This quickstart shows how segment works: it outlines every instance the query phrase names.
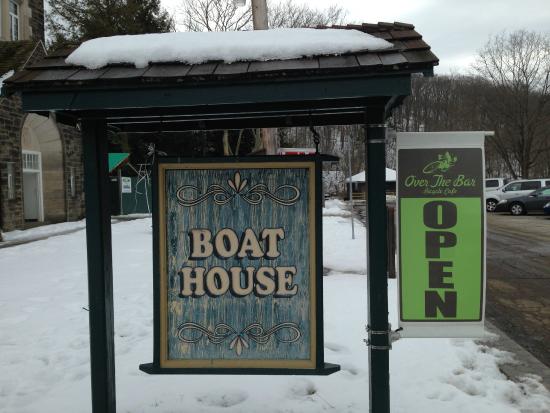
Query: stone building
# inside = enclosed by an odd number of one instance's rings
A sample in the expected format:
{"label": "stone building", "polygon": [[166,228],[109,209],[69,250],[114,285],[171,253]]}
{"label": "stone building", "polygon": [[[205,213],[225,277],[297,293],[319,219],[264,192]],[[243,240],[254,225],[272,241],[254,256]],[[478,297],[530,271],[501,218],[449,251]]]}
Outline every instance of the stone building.
{"label": "stone building", "polygon": [[[84,215],[83,174],[81,139],[78,130],[56,123],[54,115],[46,113],[42,115],[26,114],[22,111],[20,99],[16,96],[0,96],[0,230],[4,232],[36,225],[80,219]],[[46,52],[44,46],[44,7],[43,0],[0,0],[0,91],[2,80],[11,76],[15,72],[43,57]]]}

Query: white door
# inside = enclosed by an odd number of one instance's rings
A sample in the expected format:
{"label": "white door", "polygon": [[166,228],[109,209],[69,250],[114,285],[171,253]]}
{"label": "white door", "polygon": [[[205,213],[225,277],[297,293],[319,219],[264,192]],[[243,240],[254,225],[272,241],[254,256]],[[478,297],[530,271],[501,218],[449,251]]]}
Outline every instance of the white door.
{"label": "white door", "polygon": [[23,184],[24,206],[24,216],[25,220],[39,220],[39,187],[38,182],[39,174],[34,172],[23,172]]}
{"label": "white door", "polygon": [[27,220],[43,221],[43,205],[42,182],[42,173],[40,152],[28,151],[23,151],[23,192],[24,214],[24,219]]}

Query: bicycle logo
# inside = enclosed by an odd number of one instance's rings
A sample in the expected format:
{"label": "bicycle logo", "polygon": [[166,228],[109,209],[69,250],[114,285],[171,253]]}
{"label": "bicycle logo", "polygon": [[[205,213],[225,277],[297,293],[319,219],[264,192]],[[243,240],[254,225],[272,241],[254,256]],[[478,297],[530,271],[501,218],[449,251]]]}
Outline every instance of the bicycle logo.
{"label": "bicycle logo", "polygon": [[448,151],[444,154],[438,154],[438,160],[430,163],[425,166],[422,173],[428,174],[432,174],[436,172],[446,172],[457,163],[457,156],[451,155]]}

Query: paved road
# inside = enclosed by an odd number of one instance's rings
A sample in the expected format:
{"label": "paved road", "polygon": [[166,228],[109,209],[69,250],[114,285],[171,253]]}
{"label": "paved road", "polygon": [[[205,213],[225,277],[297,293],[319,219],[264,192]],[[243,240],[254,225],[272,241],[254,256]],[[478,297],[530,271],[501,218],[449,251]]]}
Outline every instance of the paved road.
{"label": "paved road", "polygon": [[546,365],[550,367],[550,217],[532,215],[515,217],[505,214],[488,214],[487,271],[487,300],[486,315],[489,320]]}

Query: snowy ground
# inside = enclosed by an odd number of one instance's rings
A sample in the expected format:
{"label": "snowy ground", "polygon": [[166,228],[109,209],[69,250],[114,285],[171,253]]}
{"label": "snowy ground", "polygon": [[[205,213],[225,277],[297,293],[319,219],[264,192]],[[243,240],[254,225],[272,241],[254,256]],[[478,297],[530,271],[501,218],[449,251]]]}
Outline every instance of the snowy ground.
{"label": "snowy ground", "polygon": [[[86,228],[86,223],[85,219],[77,221],[65,222],[54,224],[38,226],[37,227],[24,230],[16,230],[2,233],[2,238],[4,242],[23,242],[40,239]],[[111,223],[117,223],[120,221],[124,221],[151,217],[150,214],[142,213],[130,214],[112,217]]]}
{"label": "snowy ground", "polygon": [[80,220],[78,221],[66,222],[55,224],[39,226],[37,227],[25,230],[16,230],[2,233],[2,237],[4,241],[24,241],[43,237],[52,236],[70,231],[81,229],[84,229],[86,225],[84,220]]}
{"label": "snowy ground", "polygon": [[[138,364],[152,361],[152,331],[151,220],[147,219],[125,222],[113,226],[117,396],[118,411],[123,413],[158,412],[174,413],[225,412],[365,412],[368,408],[368,355],[363,342],[366,319],[366,284],[364,255],[365,249],[364,228],[356,226],[358,239],[351,242],[349,218],[331,215],[324,218],[325,250],[325,265],[333,270],[324,278],[325,302],[326,361],[342,364],[342,371],[327,377],[209,376],[148,376],[138,370]],[[89,353],[85,245],[85,232],[82,231],[0,250],[0,412],[83,413],[90,411]],[[469,340],[450,340],[404,339],[395,343],[391,355],[392,412],[498,413],[550,411],[550,397],[533,376],[520,384],[509,381],[499,372],[498,364],[510,359],[511,355]],[[396,284],[390,279],[390,315],[395,326]],[[331,203],[328,210],[341,204]]]}

